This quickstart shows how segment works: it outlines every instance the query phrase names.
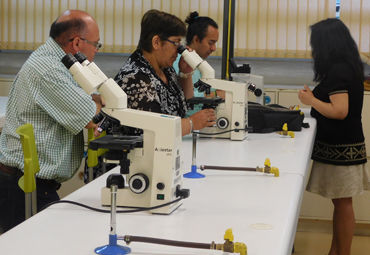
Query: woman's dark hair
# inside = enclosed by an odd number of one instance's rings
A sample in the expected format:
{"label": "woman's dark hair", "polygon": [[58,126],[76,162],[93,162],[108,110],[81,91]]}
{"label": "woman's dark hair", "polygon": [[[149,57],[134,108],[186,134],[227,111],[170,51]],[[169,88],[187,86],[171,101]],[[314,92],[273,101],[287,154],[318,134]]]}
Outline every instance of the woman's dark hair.
{"label": "woman's dark hair", "polygon": [[188,28],[186,36],[186,44],[189,45],[192,43],[194,37],[197,35],[201,42],[207,34],[208,26],[211,26],[217,29],[218,29],[218,26],[216,22],[212,19],[208,17],[203,16],[199,16],[198,12],[194,11],[187,17],[185,21],[188,25]]}
{"label": "woman's dark hair", "polygon": [[356,77],[360,77],[364,81],[364,68],[356,43],[352,37],[349,30],[341,20],[334,18],[328,18],[330,19],[323,20],[309,27],[311,31],[310,42],[312,50],[312,57],[314,61],[314,81],[318,82],[322,81],[330,68],[334,63],[344,62],[349,64],[354,72]]}
{"label": "woman's dark hair", "polygon": [[49,35],[52,38],[62,47],[65,47],[69,42],[69,38],[70,40],[72,36],[78,36],[85,37],[85,36],[87,32],[87,25],[83,20],[79,18],[76,18],[71,20],[60,22],[56,22],[55,20],[51,26]]}
{"label": "woman's dark hair", "polygon": [[141,29],[139,43],[137,48],[150,52],[152,51],[152,38],[157,35],[163,40],[164,40],[172,36],[185,36],[186,32],[186,27],[184,23],[180,19],[173,15],[161,11],[155,10],[149,10],[143,15],[141,23]]}

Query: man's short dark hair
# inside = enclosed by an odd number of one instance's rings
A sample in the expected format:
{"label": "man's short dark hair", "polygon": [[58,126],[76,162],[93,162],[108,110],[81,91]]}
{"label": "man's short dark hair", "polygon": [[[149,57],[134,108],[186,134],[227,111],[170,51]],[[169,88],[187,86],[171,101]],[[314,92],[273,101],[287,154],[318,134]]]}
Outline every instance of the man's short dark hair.
{"label": "man's short dark hair", "polygon": [[50,29],[50,37],[54,39],[61,47],[65,47],[68,44],[69,40],[76,36],[86,37],[85,36],[85,35],[87,31],[87,25],[83,20],[79,18],[76,18],[71,20],[60,22],[54,21]]}
{"label": "man's short dark hair", "polygon": [[206,36],[208,31],[208,27],[211,26],[217,29],[218,29],[218,25],[217,24],[212,18],[204,16],[199,16],[198,12],[196,11],[195,11],[191,13],[190,14],[185,21],[185,23],[189,24],[188,27],[186,37],[186,44],[189,45],[192,43],[194,37],[197,35],[201,43]]}

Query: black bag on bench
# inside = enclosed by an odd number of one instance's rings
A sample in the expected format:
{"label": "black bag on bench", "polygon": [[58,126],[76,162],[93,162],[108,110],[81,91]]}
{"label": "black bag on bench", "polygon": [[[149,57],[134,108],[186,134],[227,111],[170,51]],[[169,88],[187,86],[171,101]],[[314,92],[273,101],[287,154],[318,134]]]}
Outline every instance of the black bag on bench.
{"label": "black bag on bench", "polygon": [[309,128],[309,123],[303,123],[304,115],[300,110],[292,110],[283,106],[277,104],[263,105],[253,102],[248,102],[248,126],[253,129],[250,133],[268,133],[273,132],[282,131],[283,125],[287,122],[288,131],[301,131],[302,127]]}

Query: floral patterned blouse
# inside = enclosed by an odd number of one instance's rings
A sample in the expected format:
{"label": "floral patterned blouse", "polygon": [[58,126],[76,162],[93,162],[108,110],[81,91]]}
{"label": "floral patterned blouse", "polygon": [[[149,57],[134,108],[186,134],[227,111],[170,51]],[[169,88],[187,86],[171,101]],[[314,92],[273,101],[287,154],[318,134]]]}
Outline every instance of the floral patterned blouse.
{"label": "floral patterned blouse", "polygon": [[185,117],[187,110],[186,100],[182,89],[175,71],[172,67],[164,68],[163,71],[168,81],[168,85],[161,80],[151,65],[144,57],[142,52],[139,48],[131,55],[114,79],[127,95],[128,100],[127,104],[129,108],[154,112],[177,116],[182,118]]}

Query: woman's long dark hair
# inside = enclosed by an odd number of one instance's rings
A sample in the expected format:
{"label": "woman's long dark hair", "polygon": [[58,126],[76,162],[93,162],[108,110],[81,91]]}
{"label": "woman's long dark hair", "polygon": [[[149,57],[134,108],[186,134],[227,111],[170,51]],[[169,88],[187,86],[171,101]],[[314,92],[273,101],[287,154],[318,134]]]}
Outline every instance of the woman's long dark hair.
{"label": "woman's long dark hair", "polygon": [[355,74],[355,77],[359,77],[363,82],[364,78],[364,67],[360,57],[357,45],[351,35],[349,30],[341,20],[334,18],[328,18],[330,19],[323,20],[309,27],[311,31],[310,42],[312,50],[312,57],[314,61],[314,81],[318,82],[322,81],[330,68],[334,63],[344,62],[350,65]]}

